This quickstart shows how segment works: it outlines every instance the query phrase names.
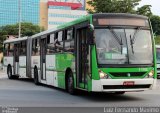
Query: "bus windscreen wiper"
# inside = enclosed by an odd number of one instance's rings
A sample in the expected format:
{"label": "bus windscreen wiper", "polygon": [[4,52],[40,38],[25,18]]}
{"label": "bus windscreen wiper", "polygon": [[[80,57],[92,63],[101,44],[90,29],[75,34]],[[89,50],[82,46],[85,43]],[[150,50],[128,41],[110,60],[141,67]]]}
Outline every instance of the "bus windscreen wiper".
{"label": "bus windscreen wiper", "polygon": [[134,47],[133,46],[137,37],[136,38],[137,33],[141,30],[142,27],[137,27],[136,31],[134,32],[133,39],[131,35],[130,36],[130,43],[132,51],[133,55],[134,53]]}
{"label": "bus windscreen wiper", "polygon": [[131,42],[133,43],[130,44],[134,44],[137,37],[136,38],[137,33],[141,30],[142,27],[137,27],[136,31],[134,33],[133,38],[131,38]]}
{"label": "bus windscreen wiper", "polygon": [[114,30],[110,27],[109,28],[109,29],[112,34],[117,41],[121,46],[123,45],[121,36],[119,39],[119,37]]}
{"label": "bus windscreen wiper", "polygon": [[134,44],[132,40],[132,36],[130,34],[130,43],[132,51],[133,55],[134,54],[134,50],[133,46]]}

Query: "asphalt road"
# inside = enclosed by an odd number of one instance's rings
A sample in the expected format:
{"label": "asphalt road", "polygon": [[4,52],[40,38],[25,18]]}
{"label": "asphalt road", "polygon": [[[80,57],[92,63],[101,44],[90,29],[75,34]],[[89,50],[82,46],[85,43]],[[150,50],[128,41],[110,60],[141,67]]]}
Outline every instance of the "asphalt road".
{"label": "asphalt road", "polygon": [[52,87],[44,85],[37,86],[35,85],[34,84],[32,80],[25,79],[15,80],[9,80],[5,74],[1,72],[0,73],[0,106],[6,106],[27,107],[99,107],[112,106],[123,107],[130,106],[128,107],[138,106],[152,106],[150,107],[160,106],[160,80],[158,80],[156,89],[142,92],[132,92],[126,93],[123,95],[114,95],[103,93],[99,93],[93,94],[82,92],[81,94],[74,96],[69,94],[63,90],[62,90]]}

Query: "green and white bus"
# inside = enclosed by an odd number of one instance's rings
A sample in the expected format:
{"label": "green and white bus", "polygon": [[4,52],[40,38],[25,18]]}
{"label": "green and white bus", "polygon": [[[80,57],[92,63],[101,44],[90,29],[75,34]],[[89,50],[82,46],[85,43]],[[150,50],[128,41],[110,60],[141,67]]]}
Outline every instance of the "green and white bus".
{"label": "green and white bus", "polygon": [[148,18],[144,16],[128,14],[103,14],[98,14],[88,15],[69,23],[60,26],[54,29],[48,30],[32,36],[18,39],[9,40],[4,42],[4,68],[7,73],[9,78],[20,77],[34,78],[35,85],[40,83],[54,86],[59,88],[66,89],[69,93],[74,94],[76,89],[82,90],[90,92],[110,92],[115,93],[122,94],[126,92],[141,91],[152,89],[156,81],[157,76],[156,73],[156,53],[152,30],[150,22]]}

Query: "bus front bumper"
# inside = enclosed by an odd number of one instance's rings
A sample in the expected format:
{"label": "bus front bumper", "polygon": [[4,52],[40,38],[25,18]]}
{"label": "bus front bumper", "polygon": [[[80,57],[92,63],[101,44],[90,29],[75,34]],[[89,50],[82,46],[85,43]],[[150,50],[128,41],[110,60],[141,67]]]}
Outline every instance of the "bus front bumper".
{"label": "bus front bumper", "polygon": [[[116,92],[123,91],[127,92],[142,91],[152,89],[154,86],[155,88],[156,83],[156,79],[151,78],[148,78],[144,79],[106,79],[96,80],[92,80],[92,91],[95,92]],[[127,82],[132,82],[135,84],[131,85],[125,85],[123,84]]]}

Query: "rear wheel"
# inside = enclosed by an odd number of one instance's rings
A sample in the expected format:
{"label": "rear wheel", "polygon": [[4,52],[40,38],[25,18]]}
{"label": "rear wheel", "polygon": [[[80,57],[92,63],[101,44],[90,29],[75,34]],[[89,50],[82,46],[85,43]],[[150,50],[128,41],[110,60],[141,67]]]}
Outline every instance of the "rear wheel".
{"label": "rear wheel", "polygon": [[38,75],[38,71],[35,67],[34,72],[34,83],[37,85],[39,85]]}
{"label": "rear wheel", "polygon": [[74,81],[73,74],[70,72],[67,79],[67,90],[70,94],[74,95],[76,92],[74,86]]}
{"label": "rear wheel", "polygon": [[7,74],[9,79],[13,79],[12,70],[11,66],[8,66],[7,70]]}

